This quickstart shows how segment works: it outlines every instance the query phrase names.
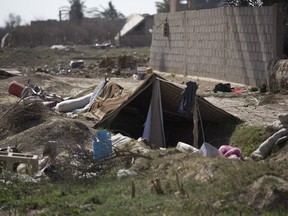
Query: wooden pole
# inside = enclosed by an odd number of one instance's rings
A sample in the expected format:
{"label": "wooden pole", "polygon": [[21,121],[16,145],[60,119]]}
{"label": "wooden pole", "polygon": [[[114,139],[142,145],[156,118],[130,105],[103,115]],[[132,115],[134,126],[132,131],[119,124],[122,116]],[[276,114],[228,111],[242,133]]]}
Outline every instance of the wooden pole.
{"label": "wooden pole", "polygon": [[193,146],[199,149],[199,134],[198,119],[198,115],[197,102],[197,98],[195,95],[195,99],[192,110],[193,116]]}

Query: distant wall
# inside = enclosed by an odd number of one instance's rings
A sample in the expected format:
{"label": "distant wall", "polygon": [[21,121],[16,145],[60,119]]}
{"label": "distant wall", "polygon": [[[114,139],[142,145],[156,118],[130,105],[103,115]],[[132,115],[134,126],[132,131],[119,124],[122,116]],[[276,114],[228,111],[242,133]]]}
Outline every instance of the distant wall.
{"label": "distant wall", "polygon": [[[277,5],[267,7],[225,7],[212,9],[177,12],[173,13],[162,13],[154,15],[154,24],[152,42],[150,52],[150,61],[149,65],[155,70],[179,74],[213,78],[250,85],[260,85],[267,81],[267,66],[272,59],[283,54],[283,17]],[[163,36],[163,24],[166,17],[169,25],[169,37]]]}
{"label": "distant wall", "polygon": [[10,43],[9,41],[11,47],[26,47],[24,46],[33,47],[42,45],[49,46],[57,44],[92,44],[105,42],[109,41],[113,42],[115,36],[121,29],[125,23],[125,19],[119,19],[115,20],[98,18],[86,18],[80,23],[75,23],[67,21],[48,20],[44,21],[32,21],[31,25],[23,26],[19,26],[15,28],[11,29],[0,29],[0,38],[2,38],[8,31],[10,35]]}

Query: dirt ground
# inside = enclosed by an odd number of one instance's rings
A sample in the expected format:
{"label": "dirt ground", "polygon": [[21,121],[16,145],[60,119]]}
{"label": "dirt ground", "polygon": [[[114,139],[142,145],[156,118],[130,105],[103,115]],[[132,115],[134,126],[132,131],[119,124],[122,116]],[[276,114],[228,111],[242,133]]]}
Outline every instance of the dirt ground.
{"label": "dirt ground", "polygon": [[[91,57],[92,51],[88,48],[80,47],[72,52],[57,51],[41,47],[43,48],[34,48],[2,50],[0,57],[0,69],[17,70],[22,72],[22,76],[4,77],[0,80],[0,109],[2,126],[0,138],[0,146],[15,145],[19,145],[24,142],[21,146],[22,150],[34,153],[40,154],[45,144],[49,141],[56,141],[66,143],[65,138],[73,142],[73,136],[77,141],[77,134],[84,134],[82,142],[87,145],[91,145],[91,137],[95,131],[92,128],[93,122],[80,119],[68,119],[62,114],[58,114],[51,112],[52,114],[41,116],[41,120],[27,125],[34,126],[28,129],[21,124],[17,125],[3,126],[5,118],[9,112],[14,112],[13,108],[19,104],[19,98],[8,93],[8,88],[12,81],[16,81],[26,86],[29,80],[32,85],[38,85],[47,93],[52,93],[62,97],[72,97],[88,89],[93,90],[104,78],[107,73],[111,81],[117,83],[125,89],[136,88],[142,81],[133,78],[133,70],[125,68],[117,76],[113,72],[113,67],[98,68],[103,62],[100,57]],[[213,92],[215,85],[219,83],[228,83],[225,81],[196,77],[186,77],[169,73],[154,71],[167,80],[172,82],[184,88],[187,81],[195,81],[198,85],[197,94],[204,97],[211,103],[218,107],[239,118],[247,124],[258,125],[265,125],[276,121],[279,113],[286,112],[288,101],[286,95],[280,94],[271,95],[267,93],[262,94],[250,91],[250,87],[239,84],[231,83],[231,87],[244,89],[242,93]],[[79,56],[84,58],[85,67],[72,69],[69,65],[70,60],[70,56]],[[60,129],[69,128],[66,136],[57,131],[53,134],[50,130],[55,129],[50,125],[58,125]],[[133,58],[147,66],[149,62],[148,58],[138,58],[133,52]],[[90,55],[90,57],[85,59],[85,55]],[[74,129],[78,133],[71,133]]]}
{"label": "dirt ground", "polygon": [[[89,54],[92,50],[82,48],[71,53],[52,51],[47,48],[40,48],[32,49],[28,48],[26,49],[0,50],[0,69],[9,70],[17,70],[22,72],[21,76],[6,77],[0,76],[0,147],[15,146],[21,151],[26,153],[35,154],[41,158],[47,145],[55,145],[63,150],[70,149],[72,145],[81,143],[86,147],[91,148],[91,138],[95,133],[92,122],[82,118],[69,118],[64,114],[58,113],[48,108],[38,107],[37,104],[33,106],[27,102],[25,107],[19,103],[20,98],[8,93],[8,88],[13,80],[26,86],[29,80],[31,84],[38,85],[47,93],[52,93],[62,97],[71,97],[84,93],[88,88],[91,92],[99,83],[105,79],[105,75],[109,74],[110,80],[120,85],[125,89],[135,88],[143,81],[134,79],[133,74],[129,69],[122,70],[120,74],[116,75],[112,73],[113,69],[108,67],[99,69],[99,57],[86,58],[84,68],[78,69],[69,69],[70,56],[76,55],[84,57]],[[184,88],[187,81],[195,81],[198,85],[198,89],[197,94],[203,97],[211,103],[218,107],[239,118],[246,124],[253,125],[265,125],[273,122],[277,120],[280,113],[287,112],[288,99],[286,95],[280,94],[259,93],[259,91],[253,92],[251,87],[239,84],[231,83],[231,87],[238,89],[243,89],[243,93],[223,92],[214,92],[215,85],[219,83],[228,83],[225,81],[196,77],[185,77],[173,74],[154,71],[167,80],[172,82]],[[275,156],[268,159],[267,164],[283,171],[283,177],[288,179],[287,166],[287,145],[282,151]],[[267,195],[264,196],[261,189],[256,188],[265,180],[261,179],[259,184],[252,185],[251,194],[246,197],[251,197],[253,206],[259,200],[266,200],[268,195],[274,195],[268,189]],[[200,179],[206,176],[210,177],[211,173],[217,165],[211,165],[211,170],[204,167],[200,162],[199,169],[189,169],[195,164],[187,166],[190,171],[186,173],[199,172]],[[148,65],[148,59],[141,59],[141,65]],[[188,162],[195,163],[193,159],[184,161]],[[163,161],[163,166],[167,163]],[[253,192],[260,191],[259,194]],[[237,165],[235,169],[240,168]]]}
{"label": "dirt ground", "polygon": [[[126,89],[134,88],[142,82],[142,80],[135,80],[130,70],[126,69],[122,70],[120,75],[116,75],[106,68],[102,69],[96,68],[99,63],[99,58],[87,58],[84,68],[68,71],[69,67],[69,57],[71,54],[63,53],[63,51],[52,51],[47,48],[37,48],[33,49],[28,48],[2,51],[1,55],[0,68],[5,69],[12,69],[21,71],[23,75],[0,79],[0,106],[1,118],[4,118],[7,112],[13,108],[19,102],[19,98],[8,93],[8,88],[12,81],[16,81],[26,86],[29,79],[31,84],[36,84],[40,86],[48,93],[54,93],[62,97],[72,97],[88,89],[93,89],[103,80],[105,74],[109,74],[111,81],[115,82]],[[221,82],[224,83],[225,81],[196,77],[186,77],[179,75],[154,71],[168,80],[184,88],[187,81],[195,81],[198,85],[198,89],[197,94],[202,96],[216,106],[236,116],[248,124],[263,125],[274,122],[277,118],[278,114],[286,111],[288,100],[285,95],[272,95],[249,91],[250,87],[232,83],[231,86],[237,88],[243,88],[244,92],[240,94],[235,93],[213,92],[215,85]],[[8,131],[2,128],[0,145],[14,145],[20,142],[19,139],[28,143],[35,143],[34,137],[42,137],[37,142],[41,147],[47,140],[61,140],[65,143],[65,138],[58,139],[50,133],[51,127],[42,125],[42,132],[35,133],[35,130],[20,132],[23,134],[10,133],[8,139],[3,139],[8,136]],[[90,142],[89,136],[93,134],[92,123],[83,121],[81,123],[89,128],[86,132],[86,127],[75,128],[80,133],[86,133],[88,130],[90,134],[85,136],[85,141],[89,146]],[[61,122],[63,114],[61,118],[53,116],[48,119],[46,124],[56,125],[58,124],[67,127],[66,123]],[[28,146],[22,146],[23,150],[39,154],[44,148],[37,149],[36,146],[30,149]],[[85,49],[82,48],[75,51],[74,55],[85,56]],[[43,139],[45,133],[53,137]],[[148,59],[141,59],[141,64],[146,61],[148,67]],[[65,73],[57,73],[57,71],[65,71]],[[79,120],[72,119],[70,123]],[[86,52],[92,52],[88,48]],[[70,137],[75,135],[69,134]],[[15,127],[20,127],[21,125]]]}

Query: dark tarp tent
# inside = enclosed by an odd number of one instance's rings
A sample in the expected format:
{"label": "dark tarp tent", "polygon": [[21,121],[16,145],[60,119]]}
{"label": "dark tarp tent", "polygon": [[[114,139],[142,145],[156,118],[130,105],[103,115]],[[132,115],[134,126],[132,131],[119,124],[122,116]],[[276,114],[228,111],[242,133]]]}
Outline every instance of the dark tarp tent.
{"label": "dark tarp tent", "polygon": [[[176,146],[179,141],[193,145],[193,115],[180,113],[179,109],[182,99],[182,93],[184,89],[172,83],[167,81],[155,73],[150,75],[136,88],[128,92],[124,92],[121,87],[110,82],[106,85],[102,94],[93,103],[87,115],[91,117],[95,120],[94,128],[107,128],[114,132],[118,132],[136,139],[140,137],[148,140],[152,147],[161,147]],[[221,136],[222,131],[221,126],[227,121],[236,122],[240,120],[238,118],[213,105],[200,96],[196,96],[200,119],[202,120],[205,136],[209,137],[209,132]],[[196,146],[203,142],[203,133],[199,129],[199,140]],[[208,127],[210,131],[205,131]],[[112,87],[115,90],[111,91]]]}

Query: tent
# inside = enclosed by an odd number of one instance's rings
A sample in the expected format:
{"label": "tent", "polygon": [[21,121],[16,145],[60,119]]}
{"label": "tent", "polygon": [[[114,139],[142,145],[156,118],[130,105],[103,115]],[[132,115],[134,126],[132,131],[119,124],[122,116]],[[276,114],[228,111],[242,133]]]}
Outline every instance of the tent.
{"label": "tent", "polygon": [[[126,92],[119,86],[110,82],[105,87],[101,97],[94,101],[89,111],[86,115],[95,120],[94,128],[106,128],[114,132],[118,132],[136,139],[140,137],[147,140],[151,146],[165,148],[169,146],[176,146],[179,141],[193,145],[193,130],[194,126],[193,121],[193,115],[179,112],[179,108],[182,100],[182,93],[184,89],[166,80],[157,74],[153,73],[146,78],[138,87],[133,90]],[[200,96],[196,95],[196,100],[198,105],[199,119],[198,124],[202,123],[204,129],[213,126],[213,133],[218,134],[221,132],[221,123],[228,121],[239,121],[238,118],[213,105]],[[203,130],[198,130],[199,136],[199,140],[196,146],[203,142]],[[209,136],[209,134],[204,135]]]}

